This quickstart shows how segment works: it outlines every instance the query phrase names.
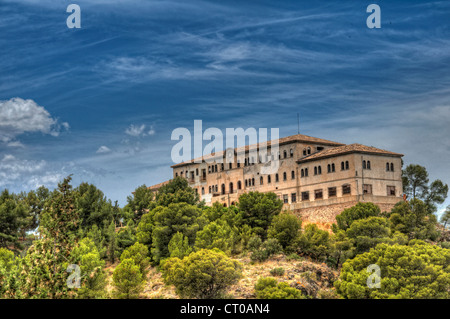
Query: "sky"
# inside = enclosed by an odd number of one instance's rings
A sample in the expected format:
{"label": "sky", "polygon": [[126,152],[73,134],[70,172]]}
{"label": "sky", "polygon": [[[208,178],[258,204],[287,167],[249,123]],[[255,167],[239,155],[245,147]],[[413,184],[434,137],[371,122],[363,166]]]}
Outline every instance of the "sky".
{"label": "sky", "polygon": [[[171,149],[178,142],[171,140],[172,131],[181,126],[193,131],[194,120],[203,120],[203,128],[280,128],[280,137],[297,134],[297,113],[300,113],[300,133],[344,143],[360,143],[404,154],[405,165],[412,163],[426,166],[431,180],[438,179],[450,184],[450,18],[450,1],[376,1],[348,0],[306,1],[90,0],[53,1],[49,0],[0,0],[0,190],[27,191],[42,185],[52,188],[67,175],[72,174],[75,186],[81,182],[94,183],[109,198],[123,205],[133,190],[143,184],[152,185],[171,178]],[[66,7],[73,2],[81,7],[81,29],[68,29]],[[368,29],[366,7],[373,2],[381,7],[381,29]]]}

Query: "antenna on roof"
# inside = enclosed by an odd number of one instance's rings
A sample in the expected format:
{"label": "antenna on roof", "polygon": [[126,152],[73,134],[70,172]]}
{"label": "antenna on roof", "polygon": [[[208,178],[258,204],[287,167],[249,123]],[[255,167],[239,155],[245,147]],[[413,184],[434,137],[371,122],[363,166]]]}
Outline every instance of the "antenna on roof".
{"label": "antenna on roof", "polygon": [[299,113],[297,113],[297,117],[298,127],[298,134],[300,134],[300,130],[299,117]]}

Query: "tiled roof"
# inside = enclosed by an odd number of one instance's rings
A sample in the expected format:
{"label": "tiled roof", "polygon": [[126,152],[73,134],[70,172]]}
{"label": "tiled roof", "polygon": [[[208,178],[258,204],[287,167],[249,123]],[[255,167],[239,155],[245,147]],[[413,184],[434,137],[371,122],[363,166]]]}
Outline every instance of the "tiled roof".
{"label": "tiled roof", "polygon": [[153,190],[157,190],[163,186],[168,184],[171,181],[169,180],[167,181],[165,181],[161,183],[153,185],[148,187],[148,189]]}
{"label": "tiled roof", "polygon": [[[298,134],[278,139],[278,144],[281,145],[293,143],[295,142],[317,144],[333,146],[341,146],[345,144],[319,138],[309,136],[301,134]],[[171,166],[172,168],[177,167],[183,166],[189,164],[191,164],[197,161],[213,158],[225,157],[225,151],[220,151],[213,154],[209,154],[202,157],[197,158],[190,161],[177,164]],[[267,146],[271,145],[272,141],[262,143],[258,144],[253,144],[249,146],[245,146],[239,147],[234,149],[236,153],[242,153],[240,152],[256,149],[257,147],[261,147]]]}
{"label": "tiled roof", "polygon": [[296,163],[302,163],[316,160],[341,155],[353,153],[360,153],[380,155],[387,155],[399,157],[403,156],[403,154],[396,153],[389,151],[373,147],[355,143],[356,144],[351,144],[332,148],[321,151],[300,159]]}

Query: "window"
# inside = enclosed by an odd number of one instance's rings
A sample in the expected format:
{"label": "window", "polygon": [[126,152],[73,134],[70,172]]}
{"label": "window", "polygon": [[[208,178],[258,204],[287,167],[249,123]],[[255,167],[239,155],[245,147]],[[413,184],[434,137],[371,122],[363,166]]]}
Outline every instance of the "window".
{"label": "window", "polygon": [[331,173],[331,166],[329,163],[327,166],[327,172],[330,173]]}
{"label": "window", "polygon": [[387,196],[396,196],[396,193],[395,186],[387,186]]}
{"label": "window", "polygon": [[347,160],[345,163],[345,169],[348,170],[349,168],[349,163]]}
{"label": "window", "polygon": [[255,186],[255,180],[253,177],[251,181],[252,182],[252,186]]}
{"label": "window", "polygon": [[221,163],[221,171],[224,171],[224,163]]}
{"label": "window", "polygon": [[261,175],[260,180],[260,185],[263,185],[263,178]]}
{"label": "window", "polygon": [[242,187],[242,182],[240,181],[239,180],[237,184],[237,188],[239,191]]}
{"label": "window", "polygon": [[209,186],[209,193],[211,193],[211,186]]}
{"label": "window", "polygon": [[310,155],[311,153],[311,149],[309,146],[307,149],[307,154]]}
{"label": "window", "polygon": [[176,172],[175,176],[178,177],[178,173]]}
{"label": "window", "polygon": [[390,171],[394,171],[394,165],[392,162],[390,165]]}
{"label": "window", "polygon": [[283,155],[284,158],[287,158],[287,152],[288,151],[284,150]]}
{"label": "window", "polygon": [[370,184],[364,184],[363,187],[363,194],[372,194],[372,185]]}
{"label": "window", "polygon": [[279,182],[279,177],[278,172],[275,176],[275,182]]}
{"label": "window", "polygon": [[294,156],[294,152],[293,149],[290,149],[290,157],[293,157]]}
{"label": "window", "polygon": [[240,164],[241,164],[239,160],[237,163],[237,168],[240,168]]}
{"label": "window", "polygon": [[287,173],[285,172],[283,172],[283,180],[286,181],[287,179]]}
{"label": "window", "polygon": [[215,191],[217,194],[218,190],[218,185],[215,185]]}
{"label": "window", "polygon": [[332,163],[332,172],[335,172],[335,165],[336,164]]}
{"label": "window", "polygon": [[205,193],[205,190],[203,186],[201,190],[202,195],[206,194]]}
{"label": "window", "polygon": [[306,192],[302,192],[302,201],[306,201],[309,200],[309,193],[307,190]]}
{"label": "window", "polygon": [[292,193],[291,196],[291,203],[296,203],[296,193]]}
{"label": "window", "polygon": [[307,153],[306,149],[303,149],[303,155],[306,156],[307,154]]}
{"label": "window", "polygon": [[321,166],[318,166],[318,174],[321,175],[322,173],[322,171]]}
{"label": "window", "polygon": [[351,194],[351,186],[348,184],[346,184],[342,186],[342,194],[345,195]]}
{"label": "window", "polygon": [[318,173],[317,167],[314,167],[314,175],[317,175]]}
{"label": "window", "polygon": [[337,191],[336,187],[331,187],[329,188],[328,189],[328,195],[329,199],[331,197],[336,197],[337,195]]}
{"label": "window", "polygon": [[278,156],[279,161],[281,158],[280,152],[278,152],[277,154]]}
{"label": "window", "polygon": [[223,196],[225,193],[225,184],[222,184],[221,187],[221,192]]}
{"label": "window", "polygon": [[390,171],[390,167],[389,163],[386,163],[386,171]]}
{"label": "window", "polygon": [[233,193],[234,191],[234,187],[233,183],[229,183],[229,193]]}
{"label": "window", "polygon": [[345,170],[345,163],[343,162],[341,162],[341,170]]}
{"label": "window", "polygon": [[232,169],[232,163],[229,163],[229,169]]}
{"label": "window", "polygon": [[211,166],[208,166],[208,173],[211,173]]}
{"label": "window", "polygon": [[318,199],[323,199],[323,193],[322,189],[318,189],[320,190],[316,190],[314,191],[315,195],[315,199],[317,200]]}
{"label": "window", "polygon": [[308,177],[308,168],[305,168],[305,177]]}
{"label": "window", "polygon": [[322,151],[323,149],[324,151],[324,147],[322,147],[318,146],[317,149],[318,152]]}
{"label": "window", "polygon": [[245,180],[245,187],[248,187],[248,180]]}
{"label": "window", "polygon": [[366,169],[367,167],[366,162],[364,159],[362,163],[363,169]]}
{"label": "window", "polygon": [[367,169],[370,170],[371,168],[371,162],[369,161],[367,161]]}
{"label": "window", "polygon": [[293,169],[291,172],[291,179],[295,179],[295,172]]}
{"label": "window", "polygon": [[271,182],[271,175],[268,175],[267,180],[268,184],[272,183]]}
{"label": "window", "polygon": [[284,204],[288,204],[288,194],[284,194],[283,196],[283,200]]}
{"label": "window", "polygon": [[304,173],[304,169],[301,169],[301,177],[305,177]]}

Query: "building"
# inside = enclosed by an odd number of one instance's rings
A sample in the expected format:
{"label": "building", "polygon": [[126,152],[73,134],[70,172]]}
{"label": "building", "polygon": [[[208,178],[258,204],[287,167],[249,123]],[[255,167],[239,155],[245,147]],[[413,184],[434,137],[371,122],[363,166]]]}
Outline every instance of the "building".
{"label": "building", "polygon": [[[334,222],[336,215],[359,202],[372,202],[378,205],[383,211],[392,208],[397,202],[402,200],[401,157],[404,155],[356,143],[349,145],[299,134],[278,139],[278,149],[269,142],[265,145],[252,145],[205,156],[200,159],[173,165],[173,175],[187,178],[191,187],[197,190],[201,198],[208,205],[218,202],[226,206],[235,204],[241,194],[252,191],[273,192],[284,202],[284,207],[300,215],[304,221],[325,224]],[[278,157],[278,170],[269,174],[264,172],[264,168],[274,163]],[[259,152],[266,148],[268,153]]]}

